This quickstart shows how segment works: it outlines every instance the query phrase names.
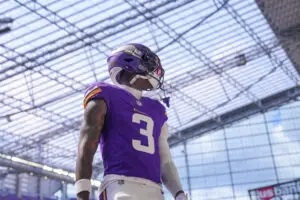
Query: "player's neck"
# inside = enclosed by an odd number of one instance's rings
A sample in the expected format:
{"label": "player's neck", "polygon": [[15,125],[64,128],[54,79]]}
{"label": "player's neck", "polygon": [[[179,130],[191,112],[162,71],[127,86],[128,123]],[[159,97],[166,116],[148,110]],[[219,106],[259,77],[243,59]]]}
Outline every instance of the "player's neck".
{"label": "player's neck", "polygon": [[126,85],[122,85],[122,89],[123,88],[133,95],[135,98],[140,99],[141,99],[142,95],[142,91],[139,90]]}

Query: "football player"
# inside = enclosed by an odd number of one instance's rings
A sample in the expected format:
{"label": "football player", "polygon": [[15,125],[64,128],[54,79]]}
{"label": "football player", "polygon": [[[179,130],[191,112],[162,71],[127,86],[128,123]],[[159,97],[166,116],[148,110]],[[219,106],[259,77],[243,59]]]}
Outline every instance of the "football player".
{"label": "football player", "polygon": [[159,89],[162,85],[164,73],[159,57],[147,47],[143,45],[134,43],[125,45],[112,52],[107,60],[110,76],[115,85],[98,82],[89,86],[85,92],[84,107],[84,118],[80,133],[80,138],[78,150],[78,155],[76,167],[76,188],[78,200],[88,200],[91,187],[92,164],[94,155],[99,143],[101,150],[104,168],[104,178],[101,183],[100,192],[100,200],[163,200],[162,182],[176,200],[187,200],[187,197],[182,188],[177,170],[172,160],[167,140],[168,136],[167,118],[164,106],[157,100],[142,96],[142,91]]}

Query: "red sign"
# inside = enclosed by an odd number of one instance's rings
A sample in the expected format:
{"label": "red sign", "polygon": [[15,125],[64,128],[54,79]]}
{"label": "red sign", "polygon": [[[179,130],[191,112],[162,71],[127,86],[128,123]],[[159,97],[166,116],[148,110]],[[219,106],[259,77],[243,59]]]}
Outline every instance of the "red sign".
{"label": "red sign", "polygon": [[273,185],[249,190],[249,193],[251,200],[271,200],[282,199],[280,200],[289,199],[287,200],[296,199],[300,199],[300,179],[297,179],[292,181],[280,183]]}
{"label": "red sign", "polygon": [[262,188],[257,190],[258,194],[260,200],[271,200],[274,196],[275,198],[274,188],[272,187],[265,187],[267,188]]}

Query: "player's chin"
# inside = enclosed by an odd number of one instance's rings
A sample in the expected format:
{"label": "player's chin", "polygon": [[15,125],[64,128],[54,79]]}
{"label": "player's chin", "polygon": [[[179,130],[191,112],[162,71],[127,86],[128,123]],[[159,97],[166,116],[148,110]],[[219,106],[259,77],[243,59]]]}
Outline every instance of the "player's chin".
{"label": "player's chin", "polygon": [[137,87],[137,89],[142,90],[153,90],[153,87],[149,81],[145,79],[138,79],[135,84]]}
{"label": "player's chin", "polygon": [[148,91],[153,90],[154,89],[152,85],[148,85],[143,87],[142,86],[141,90]]}
{"label": "player's chin", "polygon": [[143,90],[149,90],[147,91],[151,90],[155,90],[157,88],[153,88],[153,86],[148,80],[147,83],[144,88]]}

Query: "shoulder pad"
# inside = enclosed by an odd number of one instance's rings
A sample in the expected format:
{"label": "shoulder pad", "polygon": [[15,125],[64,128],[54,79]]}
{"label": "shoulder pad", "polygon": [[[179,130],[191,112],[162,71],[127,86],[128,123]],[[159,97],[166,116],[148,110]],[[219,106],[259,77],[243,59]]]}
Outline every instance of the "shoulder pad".
{"label": "shoulder pad", "polygon": [[103,94],[108,92],[109,88],[112,88],[113,86],[109,84],[100,82],[96,82],[96,83],[90,85],[86,90],[84,94],[84,108],[85,108],[89,100],[98,96],[100,97],[107,96],[107,94]]}

